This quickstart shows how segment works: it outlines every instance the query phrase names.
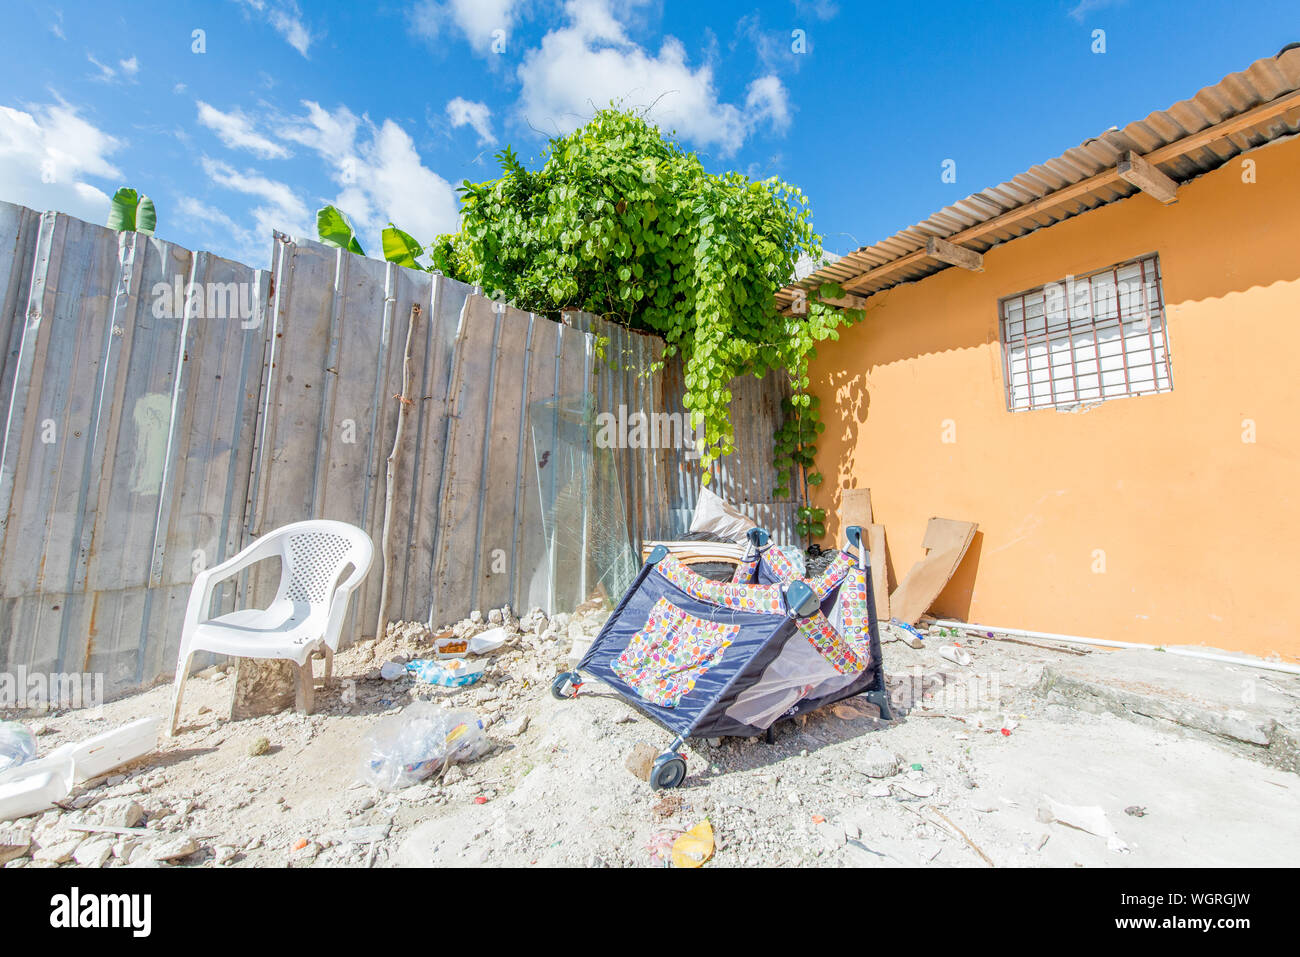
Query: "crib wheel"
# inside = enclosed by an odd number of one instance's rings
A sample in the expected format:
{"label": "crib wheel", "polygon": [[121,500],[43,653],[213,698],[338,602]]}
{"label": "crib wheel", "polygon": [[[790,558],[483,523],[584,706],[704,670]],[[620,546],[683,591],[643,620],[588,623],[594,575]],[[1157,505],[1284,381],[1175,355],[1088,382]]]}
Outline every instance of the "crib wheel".
{"label": "crib wheel", "polygon": [[659,755],[653,765],[650,777],[650,786],[654,791],[674,788],[680,785],[686,774],[686,765],[684,759],[677,754],[670,752]]}
{"label": "crib wheel", "polygon": [[557,675],[551,683],[551,693],[558,700],[567,700],[576,696],[578,687],[581,683],[576,672],[565,672]]}

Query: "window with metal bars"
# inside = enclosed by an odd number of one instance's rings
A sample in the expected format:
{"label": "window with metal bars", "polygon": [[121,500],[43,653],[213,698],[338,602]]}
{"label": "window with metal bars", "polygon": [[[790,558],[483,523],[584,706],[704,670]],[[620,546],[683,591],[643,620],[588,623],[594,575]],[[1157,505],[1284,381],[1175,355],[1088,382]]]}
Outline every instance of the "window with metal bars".
{"label": "window with metal bars", "polygon": [[1158,255],[1150,254],[1082,276],[1074,276],[999,300],[1000,324],[1008,407],[1010,411],[1067,407],[1115,398],[1170,391],[1172,380]]}

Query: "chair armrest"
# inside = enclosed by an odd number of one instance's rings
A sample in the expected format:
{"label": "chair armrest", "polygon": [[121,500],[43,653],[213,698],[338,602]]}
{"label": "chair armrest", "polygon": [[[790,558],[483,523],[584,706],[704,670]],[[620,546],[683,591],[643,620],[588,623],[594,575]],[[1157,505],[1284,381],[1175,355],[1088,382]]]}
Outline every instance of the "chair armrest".
{"label": "chair armrest", "polygon": [[250,565],[279,554],[279,540],[273,536],[266,536],[253,542],[235,555],[223,562],[197,573],[195,577],[185,615],[185,626],[191,626],[208,620],[212,595],[217,584],[226,581]]}
{"label": "chair armrest", "polygon": [[332,649],[336,649],[352,592],[356,589],[368,573],[369,567],[363,568],[355,568],[352,572],[335,590],[331,600],[325,631],[325,639]]}

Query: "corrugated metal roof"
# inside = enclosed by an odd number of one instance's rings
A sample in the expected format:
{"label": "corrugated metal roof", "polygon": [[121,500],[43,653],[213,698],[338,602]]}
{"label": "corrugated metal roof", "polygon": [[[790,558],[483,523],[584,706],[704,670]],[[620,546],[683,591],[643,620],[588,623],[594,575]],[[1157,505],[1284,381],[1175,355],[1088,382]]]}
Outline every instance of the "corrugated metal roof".
{"label": "corrugated metal roof", "polygon": [[[1121,154],[1131,150],[1144,156],[1300,89],[1300,44],[1290,44],[1273,57],[1265,58],[1184,100],[1121,129],[1111,129],[999,185],[976,193],[877,243],[857,249],[796,283],[806,289],[825,282],[849,283],[873,269],[924,250],[928,236],[948,238],[1116,168]],[[1173,180],[1183,182],[1214,169],[1243,152],[1300,131],[1299,101],[1282,113],[1154,164]],[[979,252],[1086,211],[1134,194],[1138,189],[1118,177],[1105,176],[1095,186],[1011,218],[979,236],[962,240],[962,245]],[[864,297],[903,282],[914,281],[950,267],[923,255],[851,290]],[[778,301],[789,302],[791,286],[778,293]]]}

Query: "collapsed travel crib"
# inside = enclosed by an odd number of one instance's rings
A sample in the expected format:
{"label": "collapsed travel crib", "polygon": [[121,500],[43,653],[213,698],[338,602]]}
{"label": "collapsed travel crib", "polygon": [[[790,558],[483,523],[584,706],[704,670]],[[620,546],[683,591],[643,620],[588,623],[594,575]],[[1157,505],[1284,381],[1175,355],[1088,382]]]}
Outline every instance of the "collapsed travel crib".
{"label": "collapsed travel crib", "polygon": [[677,736],[654,764],[649,784],[655,789],[675,787],[686,777],[685,759],[677,750],[690,737],[770,735],[774,724],[860,693],[879,706],[883,718],[891,718],[885,686],[869,564],[859,526],[845,530],[851,550],[842,551],[820,576],[805,580],[760,529],[750,531],[750,547],[730,582],[713,581],[690,570],[661,546],[655,549],[577,667],[556,676],[551,691],[560,700],[577,696],[582,672],[601,679],[641,711]]}

